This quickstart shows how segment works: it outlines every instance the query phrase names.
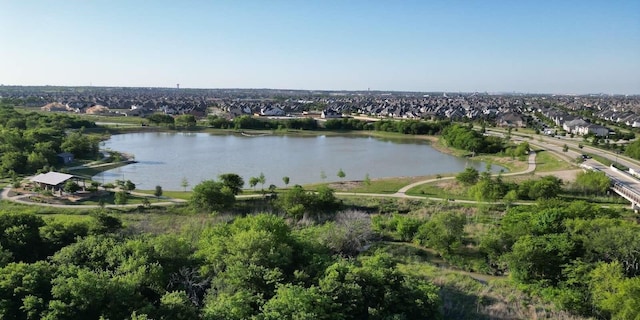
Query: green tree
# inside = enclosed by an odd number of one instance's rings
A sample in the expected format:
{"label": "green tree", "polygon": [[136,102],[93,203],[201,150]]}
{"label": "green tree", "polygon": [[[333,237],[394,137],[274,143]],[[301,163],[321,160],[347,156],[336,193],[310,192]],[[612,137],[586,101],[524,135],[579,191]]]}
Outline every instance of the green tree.
{"label": "green tree", "polygon": [[205,180],[194,187],[189,203],[195,209],[199,211],[212,212],[226,209],[232,206],[235,201],[235,197],[232,190],[225,186],[223,183],[212,180]]}
{"label": "green tree", "polygon": [[183,177],[181,181],[181,187],[183,187],[183,191],[186,192],[186,188],[190,186],[190,185],[186,177]]}
{"label": "green tree", "polygon": [[529,199],[548,199],[552,198],[557,197],[561,190],[562,180],[554,176],[545,176],[532,184],[529,190]]}
{"label": "green tree", "polygon": [[503,200],[507,208],[508,209],[514,202],[518,200],[518,197],[517,190],[511,190],[507,192],[503,198]]}
{"label": "green tree", "polygon": [[64,185],[63,190],[67,193],[72,194],[80,190],[81,188],[75,181],[71,180],[67,180]]}
{"label": "green tree", "polygon": [[130,192],[134,190],[135,190],[136,186],[132,181],[128,180],[126,180],[123,185],[125,191]]}
{"label": "green tree", "polygon": [[321,213],[325,213],[332,212],[336,210],[341,206],[337,198],[335,197],[334,190],[326,186],[319,186],[314,193],[309,194],[309,197],[306,198],[309,202],[304,206],[309,210],[316,214]]}
{"label": "green tree", "polygon": [[302,186],[298,185],[294,185],[293,187],[285,192],[279,197],[277,202],[280,207],[288,214],[293,217],[297,219],[302,219],[305,212],[305,205],[309,205],[309,196]]}
{"label": "green tree", "polygon": [[516,280],[522,283],[531,283],[539,281],[543,283],[556,284],[562,279],[562,266],[568,263],[574,256],[575,245],[566,234],[544,234],[546,235],[536,236],[526,235],[518,239],[513,246],[511,252],[505,256],[512,277]]}
{"label": "green tree", "polygon": [[418,231],[420,226],[425,222],[419,219],[411,217],[399,216],[395,216],[399,218],[397,223],[396,228],[397,233],[401,240],[406,241],[411,241],[414,237]]}
{"label": "green tree", "polygon": [[436,214],[429,220],[420,226],[414,239],[421,244],[435,249],[444,255],[448,255],[454,252],[461,245],[464,234],[464,227],[466,223],[466,217],[463,215],[450,212],[446,212]]}
{"label": "green tree", "polygon": [[227,187],[231,190],[234,195],[236,195],[242,192],[242,189],[244,185],[244,181],[242,177],[236,174],[232,173],[225,173],[227,174],[223,174],[219,175],[219,178],[223,185]]}
{"label": "green tree", "polygon": [[48,248],[48,255],[51,255],[66,246],[76,242],[78,237],[86,237],[89,233],[89,223],[84,221],[75,221],[51,220],[41,227],[40,230],[41,237]]}
{"label": "green tree", "polygon": [[26,157],[22,152],[14,151],[9,151],[3,153],[0,157],[0,169],[2,173],[6,174],[12,171],[19,173],[24,173],[26,169],[25,165],[27,161]]}
{"label": "green tree", "polygon": [[178,127],[186,128],[190,129],[195,127],[197,122],[195,116],[193,115],[187,114],[183,114],[185,115],[179,115],[175,117],[175,125]]}
{"label": "green tree", "polygon": [[98,137],[91,136],[84,134],[83,129],[77,131],[69,133],[65,138],[60,147],[62,151],[72,153],[76,158],[85,159],[95,159],[98,154],[100,141]]}
{"label": "green tree", "polygon": [[351,319],[437,319],[441,317],[439,312],[440,304],[437,287],[422,280],[401,274],[390,255],[382,252],[377,252],[363,261],[361,266],[351,267],[347,266],[336,269],[332,266],[327,269],[332,271],[320,282],[321,289],[332,296],[332,300],[341,303],[340,311],[344,310],[346,316]]}
{"label": "green tree", "polygon": [[250,319],[256,312],[254,306],[259,304],[260,298],[253,294],[248,290],[241,288],[233,292],[220,292],[215,295],[211,293],[207,296],[203,310],[202,308],[203,319],[218,319],[239,320]]}
{"label": "green tree", "polygon": [[128,194],[126,191],[119,191],[115,193],[114,198],[114,203],[118,205],[123,205],[127,204],[129,195]]}
{"label": "green tree", "polygon": [[39,261],[31,264],[23,263],[12,263],[0,269],[0,298],[1,312],[4,319],[37,319],[42,317],[49,301],[51,298],[51,281],[56,271],[55,267],[44,261]]}
{"label": "green tree", "polygon": [[472,167],[466,167],[464,171],[457,174],[456,176],[456,180],[464,184],[469,185],[473,185],[478,182],[479,177],[479,173],[478,170]]}
{"label": "green tree", "polygon": [[254,189],[255,192],[255,187],[260,181],[261,180],[257,177],[251,177],[249,180],[249,186]]}
{"label": "green tree", "polygon": [[144,270],[125,274],[115,275],[108,271],[98,270],[89,270],[71,265],[61,267],[61,271],[52,281],[53,286],[51,290],[52,301],[50,301],[46,319],[98,319],[102,317],[110,319],[125,319],[129,317],[132,310],[151,308],[151,303],[140,293],[139,288],[144,288]]}
{"label": "green tree", "polygon": [[175,120],[172,116],[163,114],[156,113],[148,116],[147,119],[150,122],[157,125],[173,125]]}
{"label": "green tree", "polygon": [[611,315],[611,319],[619,320],[636,319],[640,318],[640,288],[640,277],[625,278],[620,264],[616,262],[599,264],[591,273],[589,282],[592,294],[592,299],[597,307]]}
{"label": "green tree", "polygon": [[337,173],[337,175],[340,179],[344,179],[346,176],[345,172],[344,172],[341,167]]}
{"label": "green tree", "polygon": [[161,186],[159,185],[158,184],[155,188],[154,192],[154,196],[158,199],[163,195],[163,190]]}
{"label": "green tree", "polygon": [[248,290],[253,295],[259,295],[268,298],[272,296],[277,284],[283,281],[285,276],[285,270],[293,270],[296,244],[290,228],[284,219],[270,214],[260,214],[236,219],[232,223],[221,225],[205,230],[201,235],[196,256],[204,260],[203,271],[209,275],[216,275],[216,285],[221,291],[230,293],[239,290]]}
{"label": "green tree", "polygon": [[264,193],[264,184],[266,183],[266,179],[264,173],[261,172],[259,178],[258,176],[258,181],[261,185],[261,188]]}
{"label": "green tree", "polygon": [[30,172],[35,172],[40,169],[49,164],[49,162],[45,155],[39,152],[33,151],[27,156],[27,170]]}
{"label": "green tree", "polygon": [[288,185],[290,182],[290,178],[288,176],[284,176],[282,179],[282,180],[286,187],[288,187]]}
{"label": "green tree", "polygon": [[636,140],[628,144],[625,150],[624,154],[632,158],[636,159],[640,159],[640,140]]}
{"label": "green tree", "polygon": [[172,292],[168,292],[160,298],[160,305],[157,313],[159,315],[158,319],[162,319],[189,320],[198,318],[198,314],[197,310],[184,291],[174,291]]}
{"label": "green tree", "polygon": [[42,250],[44,248],[39,229],[45,225],[44,220],[36,214],[28,213],[0,212],[0,249],[8,251],[15,261],[33,262],[41,258]]}
{"label": "green tree", "polygon": [[585,172],[579,172],[576,177],[575,185],[577,189],[585,193],[589,193],[601,195],[606,193],[606,191],[611,187],[611,181],[604,172],[600,171],[592,171],[590,170]]}
{"label": "green tree", "polygon": [[[634,223],[612,218],[603,218],[589,219],[575,218],[564,222],[572,239],[579,242],[584,251],[583,255],[583,259],[588,262],[609,261],[616,261],[621,264],[626,275],[630,277],[640,275],[640,266],[638,263],[638,252],[640,252],[640,226]],[[581,212],[587,211],[583,208]]]}
{"label": "green tree", "polygon": [[324,182],[324,181],[327,177],[327,176],[324,170],[321,170],[320,175],[321,178],[323,182]]}
{"label": "green tree", "polygon": [[330,296],[324,294],[316,287],[305,288],[301,286],[288,284],[279,287],[276,292],[275,296],[265,303],[262,310],[262,314],[257,318],[267,320],[290,319],[290,320],[315,319],[334,319],[341,318],[342,314],[338,313],[338,308],[332,300]]}

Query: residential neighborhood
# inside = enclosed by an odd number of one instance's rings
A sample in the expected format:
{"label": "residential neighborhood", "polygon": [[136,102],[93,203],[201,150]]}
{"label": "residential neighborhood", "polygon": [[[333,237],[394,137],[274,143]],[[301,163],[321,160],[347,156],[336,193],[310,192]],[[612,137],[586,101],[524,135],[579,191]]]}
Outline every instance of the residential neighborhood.
{"label": "residential neighborhood", "polygon": [[404,119],[448,119],[458,121],[468,121],[483,120],[492,125],[515,128],[532,127],[549,134],[563,133],[577,135],[594,135],[600,137],[607,137],[611,130],[607,125],[635,128],[640,127],[640,97],[617,95],[550,95],[507,93],[503,94],[483,93],[405,92],[359,91],[332,91],[253,89],[193,89],[159,88],[93,87],[48,87],[0,86],[0,97],[21,100],[26,107],[39,108],[44,111],[92,114],[114,116],[145,117],[156,112],[172,116],[188,114],[201,118],[215,114],[229,119],[243,115],[250,115],[270,117],[297,116],[312,116],[324,119],[357,116]]}

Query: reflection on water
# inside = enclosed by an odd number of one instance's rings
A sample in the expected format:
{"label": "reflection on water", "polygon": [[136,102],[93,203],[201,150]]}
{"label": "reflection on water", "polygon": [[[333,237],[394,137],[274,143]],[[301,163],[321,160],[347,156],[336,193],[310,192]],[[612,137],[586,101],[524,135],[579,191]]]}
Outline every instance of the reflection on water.
{"label": "reflection on water", "polygon": [[[269,136],[249,137],[238,135],[213,135],[205,133],[133,133],[116,135],[104,144],[107,148],[133,154],[138,163],[110,170],[94,177],[96,181],[132,180],[141,189],[152,189],[158,184],[166,190],[182,190],[181,181],[186,178],[192,186],[203,180],[216,178],[219,174],[231,172],[240,174],[247,183],[250,178],[264,173],[267,181],[265,187],[271,184],[283,186],[282,177],[289,176],[291,185],[321,182],[321,171],[327,175],[326,181],[338,181],[337,172],[341,167],[346,174],[345,180],[363,180],[366,174],[373,178],[404,176],[418,176],[459,172],[469,165],[483,171],[486,164],[445,154],[430,147],[427,141],[416,139],[398,139],[346,136]],[[492,170],[496,172],[504,168],[493,166]]]}

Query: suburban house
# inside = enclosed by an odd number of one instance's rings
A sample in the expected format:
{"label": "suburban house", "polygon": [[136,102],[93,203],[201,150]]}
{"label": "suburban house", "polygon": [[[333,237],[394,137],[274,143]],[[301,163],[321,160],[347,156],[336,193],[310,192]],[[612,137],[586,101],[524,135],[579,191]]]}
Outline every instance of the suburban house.
{"label": "suburban house", "polygon": [[590,124],[586,121],[581,119],[575,119],[573,120],[564,122],[562,126],[564,130],[568,133],[577,133],[577,128],[582,127],[588,126]]}
{"label": "suburban house", "polygon": [[577,134],[582,135],[593,134],[596,136],[601,137],[605,137],[609,135],[609,128],[600,125],[594,124],[589,124],[589,125],[576,128]]}
{"label": "suburban house", "polygon": [[276,106],[265,106],[260,109],[260,115],[263,116],[283,116],[286,114],[285,111],[280,108]]}
{"label": "suburban house", "polygon": [[72,153],[66,152],[61,153],[57,154],[57,156],[60,160],[61,163],[66,165],[74,161],[74,156]]}
{"label": "suburban house", "polygon": [[497,120],[497,125],[503,127],[525,127],[525,121],[524,121],[522,116],[514,112],[509,112],[501,115]]}
{"label": "suburban house", "polygon": [[332,109],[324,109],[321,114],[321,118],[325,119],[330,118],[341,118],[342,116],[342,114]]}

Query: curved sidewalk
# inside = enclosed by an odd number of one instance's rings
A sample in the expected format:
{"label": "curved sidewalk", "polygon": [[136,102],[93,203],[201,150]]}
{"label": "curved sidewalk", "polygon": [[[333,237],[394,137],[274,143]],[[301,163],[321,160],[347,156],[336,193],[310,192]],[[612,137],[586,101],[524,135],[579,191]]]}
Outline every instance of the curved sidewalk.
{"label": "curved sidewalk", "polygon": [[[456,176],[449,176],[449,177],[430,179],[416,182],[408,185],[399,189],[396,193],[391,195],[396,197],[400,197],[406,193],[409,190],[417,186],[432,182],[446,180],[454,179]],[[503,176],[509,176],[525,174],[535,171],[536,167],[536,152],[530,152],[528,159],[528,168],[523,171],[503,174]],[[418,198],[423,198],[422,196]]]}
{"label": "curved sidewalk", "polygon": [[[84,209],[101,208],[100,205],[77,204],[75,205],[59,204],[43,203],[23,200],[21,199],[37,194],[33,193],[26,194],[10,197],[9,194],[11,187],[9,186],[5,186],[0,194],[0,200],[4,200],[27,205],[34,205],[39,206],[60,208],[77,209]],[[186,200],[178,199],[170,199],[170,201],[157,202],[149,204],[152,206],[168,206],[186,202]],[[106,208],[135,208],[144,204],[139,203],[134,204],[127,204],[123,205],[109,204],[103,206]],[[143,196],[151,199],[155,199],[155,197],[145,194],[132,192],[132,194],[139,196]]]}

